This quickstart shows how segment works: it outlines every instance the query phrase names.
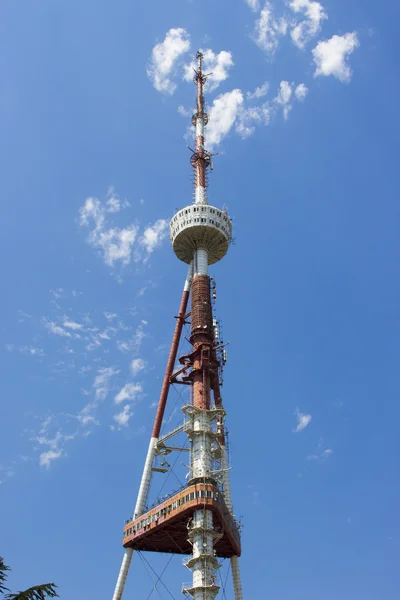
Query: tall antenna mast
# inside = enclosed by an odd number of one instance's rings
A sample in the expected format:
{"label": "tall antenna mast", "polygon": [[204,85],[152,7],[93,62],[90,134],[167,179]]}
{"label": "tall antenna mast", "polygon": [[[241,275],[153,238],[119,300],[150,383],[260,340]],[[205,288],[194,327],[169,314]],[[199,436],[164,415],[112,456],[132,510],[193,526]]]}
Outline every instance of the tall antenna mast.
{"label": "tall antenna mast", "polygon": [[192,118],[192,123],[196,129],[196,148],[191,157],[191,163],[195,171],[195,204],[207,204],[207,168],[211,166],[211,153],[207,152],[204,146],[205,142],[204,129],[208,122],[208,115],[204,109],[204,102],[203,87],[207,80],[207,76],[203,74],[202,67],[202,61],[204,56],[199,50],[196,55],[197,63],[197,69],[195,69],[194,82],[197,86],[196,105],[196,112]]}
{"label": "tall antenna mast", "polygon": [[[220,558],[230,558],[235,600],[243,600],[238,560],[241,550],[239,525],[234,516],[231,497],[226,443],[224,432],[225,410],[221,399],[222,370],[226,360],[226,352],[220,338],[219,323],[213,315],[212,294],[208,266],[220,261],[226,255],[232,236],[232,223],[226,212],[207,203],[207,169],[211,166],[212,154],[205,149],[204,129],[208,122],[204,101],[203,88],[207,78],[202,69],[203,54],[197,51],[194,81],[197,87],[196,112],[191,119],[196,131],[196,144],[190,160],[195,172],[195,194],[194,203],[178,211],[170,221],[170,239],[176,256],[188,265],[188,269],[155,419],[133,516],[124,526],[123,543],[125,553],[112,600],[121,600],[129,568],[134,550],[190,555],[184,565],[192,572],[192,581],[181,588],[184,594],[196,600],[214,600],[220,589],[217,580]],[[155,458],[182,448],[166,446],[166,442],[179,433],[186,433],[190,444],[190,460],[186,486],[148,509],[146,505],[153,472],[165,473],[169,469],[156,467]],[[191,385],[190,403],[182,407],[185,418],[184,424],[161,437],[160,432],[171,383]],[[180,366],[176,368],[177,353],[183,325],[190,314],[190,352],[179,358]],[[191,290],[191,305],[189,314],[187,308]],[[213,297],[216,285],[213,281]]]}

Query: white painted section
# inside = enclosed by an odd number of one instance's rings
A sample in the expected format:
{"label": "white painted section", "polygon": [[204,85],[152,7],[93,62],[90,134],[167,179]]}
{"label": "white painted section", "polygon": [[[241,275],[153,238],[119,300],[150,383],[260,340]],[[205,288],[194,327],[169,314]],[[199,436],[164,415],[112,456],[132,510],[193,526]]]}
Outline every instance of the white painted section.
{"label": "white painted section", "polygon": [[193,546],[193,551],[191,563],[192,575],[192,595],[195,600],[213,600],[218,592],[218,588],[210,589],[215,583],[215,560],[213,557],[213,518],[212,511],[208,510],[199,510],[194,512],[190,529],[190,533]]}
{"label": "white painted section", "polygon": [[240,572],[238,559],[237,555],[231,558],[231,566],[233,582],[234,592],[234,600],[243,600],[242,586],[241,583]]}
{"label": "white painted section", "polygon": [[204,121],[202,117],[197,117],[196,122],[196,137],[200,136],[204,137]]}
{"label": "white painted section", "polygon": [[194,428],[191,450],[192,478],[200,478],[209,477],[211,472],[212,464],[211,439],[210,432],[210,421],[208,411],[197,413],[194,416],[193,430]]}
{"label": "white painted section", "polygon": [[193,262],[191,262],[188,267],[187,277],[186,278],[184,286],[184,291],[190,291],[191,283],[193,275]]}
{"label": "white painted section", "polygon": [[[214,600],[219,590],[216,580],[215,572],[219,565],[214,555],[214,541],[213,514],[211,510],[201,509],[194,512],[189,528],[189,535],[192,545],[192,556],[189,561],[192,572],[192,582],[189,589],[193,600]],[[211,412],[207,410],[194,409],[192,427],[190,432],[191,442],[191,469],[190,478],[209,479],[212,475],[213,464],[212,445],[214,434],[212,423]],[[207,254],[202,258],[207,260]]]}
{"label": "white painted section", "polygon": [[227,507],[231,514],[233,514],[233,509],[231,493],[229,473],[229,469],[227,451],[226,446],[221,446],[221,462],[222,478],[224,494],[224,500]]}
{"label": "white painted section", "polygon": [[[134,518],[141,515],[143,512],[150,484],[153,463],[155,455],[155,451],[158,438],[152,437],[150,441],[138,494],[134,514]],[[127,548],[124,555],[113,597],[113,600],[121,600],[123,593],[133,553],[133,549]]]}
{"label": "white painted section", "polygon": [[143,472],[136,503],[134,513],[134,518],[138,517],[143,512],[149,488],[152,471],[152,467],[155,455],[156,445],[159,439],[152,437],[150,441]]}
{"label": "white painted section", "polygon": [[133,554],[133,549],[127,548],[124,555],[118,578],[113,597],[113,600],[121,600],[123,593],[129,569]]}
{"label": "white painted section", "polygon": [[198,274],[201,275],[208,275],[208,253],[206,249],[200,248],[195,252],[194,261],[194,275]]}
{"label": "white painted section", "polygon": [[195,191],[195,204],[207,205],[208,204],[207,195],[207,189],[201,186],[196,186]]}

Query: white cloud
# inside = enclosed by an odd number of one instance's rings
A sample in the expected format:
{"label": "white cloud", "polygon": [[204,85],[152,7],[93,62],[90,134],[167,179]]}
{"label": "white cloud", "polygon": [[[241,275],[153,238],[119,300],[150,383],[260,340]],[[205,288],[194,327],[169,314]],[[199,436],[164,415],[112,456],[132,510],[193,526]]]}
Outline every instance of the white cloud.
{"label": "white cloud", "polygon": [[[65,337],[72,337],[72,334],[64,329],[60,326],[56,325],[56,323],[54,322],[49,322],[45,321],[45,325],[48,330],[53,334]],[[77,334],[75,334],[76,337],[81,337]]]}
{"label": "white cloud", "polygon": [[177,109],[179,114],[184,117],[186,118],[190,116],[195,111],[188,109],[184,108],[184,106],[180,105],[179,105]]}
{"label": "white cloud", "polygon": [[37,443],[42,446],[48,446],[48,450],[40,454],[39,461],[40,466],[50,468],[51,462],[59,458],[64,455],[63,448],[66,442],[75,439],[77,432],[68,435],[64,434],[59,431],[52,437],[48,437],[47,432],[53,421],[53,417],[48,417],[43,422],[38,436],[33,438],[32,441]]}
{"label": "white cloud", "polygon": [[116,343],[117,349],[120,351],[124,353],[127,352],[131,352],[133,348],[133,344],[131,341],[123,340],[118,340]]}
{"label": "white cloud", "polygon": [[104,315],[107,320],[112,320],[117,317],[118,317],[117,313],[103,312]]}
{"label": "white cloud", "polygon": [[245,0],[249,7],[255,12],[257,12],[259,9],[259,1],[257,0]]}
{"label": "white cloud", "polygon": [[309,90],[308,89],[305,85],[304,83],[300,83],[296,88],[294,93],[297,100],[298,99],[299,101],[303,101],[307,95]]}
{"label": "white cloud", "polygon": [[64,289],[62,288],[58,288],[55,290],[49,290],[49,291],[53,296],[56,300],[57,299],[61,298],[64,294]]}
{"label": "white cloud", "polygon": [[[210,48],[205,50],[201,50],[204,56],[203,61],[203,72],[206,74],[210,73],[207,78],[207,91],[210,92],[218,88],[219,85],[229,77],[229,71],[234,65],[231,52],[223,50],[216,54]],[[192,81],[195,69],[197,64],[194,60],[191,63],[184,66],[184,79],[187,81]]]}
{"label": "white cloud", "polygon": [[321,439],[318,443],[317,447],[313,454],[308,455],[305,460],[310,460],[322,462],[323,461],[333,454],[333,450],[330,448],[323,449],[323,445],[324,445],[323,439]]}
{"label": "white cloud", "polygon": [[116,345],[118,350],[122,352],[139,352],[142,343],[144,338],[146,337],[146,333],[144,332],[144,328],[148,323],[143,319],[136,329],[135,334],[132,340],[117,341]]}
{"label": "white cloud", "polygon": [[176,84],[170,79],[174,72],[174,68],[179,58],[189,50],[190,46],[189,34],[182,28],[171,28],[167,33],[164,41],[156,45],[153,49],[149,68],[147,70],[147,74],[152,81],[155,88],[159,91],[164,93],[173,94],[176,88]]}
{"label": "white cloud", "polygon": [[113,376],[119,373],[119,371],[113,367],[99,368],[93,384],[93,388],[95,389],[95,397],[96,401],[101,401],[105,399],[108,394],[110,386],[110,381]]}
{"label": "white cloud", "polygon": [[113,418],[117,423],[120,427],[125,427],[127,426],[132,415],[133,414],[130,405],[125,405],[120,413],[114,414]]}
{"label": "white cloud", "polygon": [[[80,209],[80,225],[90,228],[88,241],[91,246],[100,249],[105,264],[113,268],[118,261],[123,265],[128,265],[131,261],[133,255],[136,262],[142,260],[141,248],[145,249],[147,256],[165,239],[168,228],[168,222],[164,219],[159,219],[153,224],[145,228],[143,234],[139,237],[139,225],[131,224],[123,228],[108,225],[106,218],[109,212],[117,212],[122,208],[129,206],[128,202],[121,203],[113,191],[113,196],[104,203],[93,197],[88,198]],[[109,320],[114,317],[108,316]]]}
{"label": "white cloud", "polygon": [[38,348],[31,346],[25,346],[20,348],[20,352],[31,355],[32,356],[45,356],[45,352],[42,348]]}
{"label": "white cloud", "polygon": [[[277,95],[271,101],[253,102],[262,98],[268,92],[268,83],[264,84],[251,93],[247,92],[246,96],[247,102],[244,101],[244,95],[240,88],[221,95],[214,101],[210,111],[210,122],[208,128],[207,144],[211,148],[220,143],[234,125],[236,132],[244,139],[252,135],[257,127],[261,125],[268,126],[280,107],[282,109],[284,118],[287,119],[292,106],[292,99],[303,100],[308,92],[307,87],[302,83],[297,86],[287,81],[281,81]],[[247,103],[251,102],[250,107]]]}
{"label": "white cloud", "polygon": [[103,249],[104,253],[104,260],[106,264],[112,267],[116,261],[121,261],[121,263],[125,265],[130,264],[132,247],[136,239],[138,227],[134,224],[122,229],[116,227],[108,229],[107,231],[101,232],[97,240],[97,245]]}
{"label": "white cloud", "polygon": [[84,425],[93,424],[97,425],[99,423],[98,422],[93,415],[86,414],[85,409],[81,412],[82,413],[76,416],[76,417],[81,424]]}
{"label": "white cloud", "polygon": [[49,451],[41,453],[39,459],[39,463],[41,467],[45,467],[48,469],[53,461],[59,458],[63,455],[62,450],[49,450]]}
{"label": "white cloud", "polygon": [[143,235],[140,240],[140,243],[145,249],[148,254],[152,253],[156,247],[160,245],[163,240],[167,236],[168,224],[167,220],[163,219],[159,219],[152,225],[147,227],[144,231]]}
{"label": "white cloud", "polygon": [[106,211],[109,212],[119,212],[121,209],[121,204],[120,200],[117,196],[113,196],[107,200],[106,203]]}
{"label": "white cloud", "polygon": [[80,210],[80,222],[81,226],[92,227],[88,240],[91,246],[99,248],[102,251],[104,262],[109,266],[113,267],[115,262],[120,261],[124,265],[129,264],[131,260],[132,248],[137,236],[139,226],[132,224],[123,229],[116,227],[105,228],[105,217],[107,210],[107,202],[104,206],[97,198],[89,197]]}
{"label": "white cloud", "polygon": [[356,32],[351,33],[347,33],[342,36],[335,35],[327,41],[320,41],[312,51],[313,57],[316,67],[314,76],[327,76],[332,75],[344,83],[351,80],[351,70],[349,66],[346,62],[348,55],[352,53],[359,45],[358,37]]}
{"label": "white cloud", "polygon": [[136,358],[132,360],[130,367],[132,374],[135,376],[146,367],[146,361],[141,358]]}
{"label": "white cloud", "polygon": [[279,92],[275,99],[275,101],[277,104],[282,106],[284,119],[286,120],[290,111],[292,107],[290,103],[292,96],[293,91],[292,87],[290,83],[286,81],[281,81],[280,86]]}
{"label": "white cloud", "polygon": [[142,392],[142,385],[138,383],[129,383],[124,385],[120,392],[116,395],[114,399],[116,404],[119,404],[125,401],[133,401],[140,392]]}
{"label": "white cloud", "polygon": [[253,39],[260,48],[270,54],[273,54],[276,50],[279,43],[279,38],[287,33],[288,23],[284,18],[278,19],[274,17],[271,4],[267,1],[263,9],[261,10],[259,18],[256,22],[253,34]]}
{"label": "white cloud", "polygon": [[302,49],[307,42],[318,34],[321,28],[321,23],[323,20],[328,18],[324,10],[322,5],[318,2],[310,0],[292,0],[289,6],[296,13],[303,13],[307,18],[296,25],[291,31],[291,37],[295,45]]}
{"label": "white cloud", "polygon": [[251,100],[258,99],[267,95],[269,88],[269,84],[270,83],[266,82],[265,83],[255,89],[254,92],[247,92],[246,96],[248,100]]}
{"label": "white cloud", "polygon": [[300,83],[296,88],[294,83],[290,83],[287,81],[281,81],[279,89],[277,96],[273,99],[273,103],[277,106],[282,106],[283,116],[286,121],[292,108],[292,101],[294,98],[299,101],[303,101],[308,93],[308,89],[304,83]]}
{"label": "white cloud", "polygon": [[295,431],[299,432],[306,428],[309,424],[312,418],[312,414],[304,414],[300,412],[298,408],[296,408],[295,415],[297,419],[297,425]]}
{"label": "white cloud", "polygon": [[210,110],[210,121],[207,130],[207,144],[210,149],[214,146],[219,144],[222,140],[229,132],[234,124],[240,108],[243,104],[244,101],[242,92],[239,88],[220,95],[214,100]]}
{"label": "white cloud", "polygon": [[280,85],[280,89],[277,98],[277,102],[284,105],[289,103],[292,95],[292,88],[288,81],[281,81]]}
{"label": "white cloud", "polygon": [[268,102],[258,106],[246,108],[242,107],[239,112],[236,127],[236,132],[244,139],[253,134],[255,130],[255,126],[261,124],[268,125],[271,117],[271,108]]}
{"label": "white cloud", "polygon": [[73,330],[78,330],[83,328],[83,325],[73,321],[66,319],[65,319],[62,326]]}

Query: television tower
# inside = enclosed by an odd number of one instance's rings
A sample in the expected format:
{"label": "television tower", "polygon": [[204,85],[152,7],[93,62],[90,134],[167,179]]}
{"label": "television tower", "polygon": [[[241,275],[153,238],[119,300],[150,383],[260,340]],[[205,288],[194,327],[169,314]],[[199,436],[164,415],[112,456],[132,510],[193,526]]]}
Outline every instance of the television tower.
{"label": "television tower", "polygon": [[[188,269],[153,428],[133,517],[124,527],[123,542],[125,553],[112,600],[121,600],[129,568],[134,550],[189,555],[185,566],[192,572],[192,582],[183,585],[182,592],[195,600],[214,600],[219,591],[216,576],[220,558],[230,558],[235,600],[243,600],[238,560],[241,552],[239,526],[233,515],[224,427],[225,413],[220,392],[221,374],[226,357],[218,323],[214,317],[212,308],[213,280],[208,274],[208,266],[221,260],[227,252],[232,234],[231,221],[226,212],[207,203],[207,172],[212,166],[212,154],[205,149],[204,130],[209,120],[205,110],[203,88],[207,78],[202,69],[202,52],[196,52],[197,66],[194,77],[197,90],[197,109],[191,120],[196,130],[196,145],[191,157],[191,164],[195,173],[194,203],[178,211],[170,222],[170,238],[175,253],[180,260],[188,264]],[[152,471],[161,469],[155,466],[156,457],[175,450],[165,445],[168,439],[181,432],[187,433],[190,444],[190,463],[186,487],[148,510],[146,506]],[[160,438],[160,432],[171,382],[190,386],[191,400],[182,410],[185,416],[184,424]],[[180,364],[176,368],[176,359],[183,326],[190,315],[190,352],[178,358]],[[188,300],[191,292],[191,307],[188,313]]]}

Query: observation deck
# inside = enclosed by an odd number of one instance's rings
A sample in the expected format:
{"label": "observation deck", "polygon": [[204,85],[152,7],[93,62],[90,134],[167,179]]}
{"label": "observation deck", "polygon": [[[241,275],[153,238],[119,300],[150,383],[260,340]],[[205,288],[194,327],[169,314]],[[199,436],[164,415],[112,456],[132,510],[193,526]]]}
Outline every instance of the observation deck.
{"label": "observation deck", "polygon": [[182,209],[175,214],[170,223],[170,239],[175,253],[180,260],[188,264],[192,261],[194,252],[200,248],[207,250],[208,254],[208,265],[214,264],[223,258],[227,252],[232,236],[232,225],[231,220],[225,211],[209,205],[193,204]]}
{"label": "observation deck", "polygon": [[212,511],[214,515],[215,552],[218,557],[230,558],[241,554],[240,536],[237,524],[228,509],[218,488],[211,484],[202,484],[198,483],[187,487],[157,506],[130,522],[124,527],[123,546],[137,550],[161,552],[179,554],[191,554],[193,550],[192,546],[188,540],[188,523],[195,510],[207,509]]}

